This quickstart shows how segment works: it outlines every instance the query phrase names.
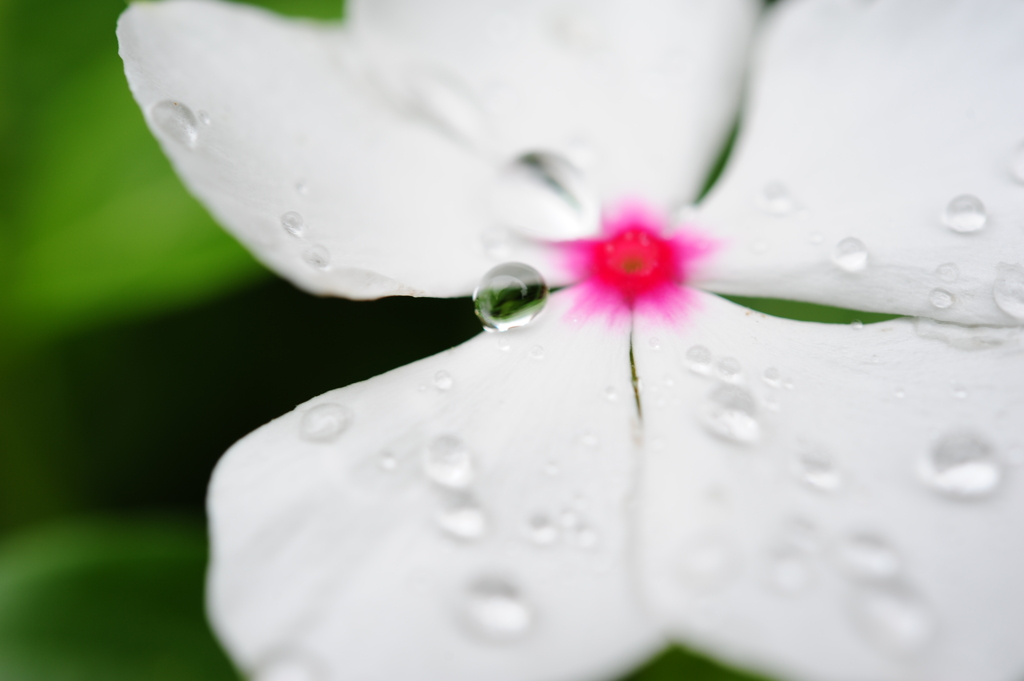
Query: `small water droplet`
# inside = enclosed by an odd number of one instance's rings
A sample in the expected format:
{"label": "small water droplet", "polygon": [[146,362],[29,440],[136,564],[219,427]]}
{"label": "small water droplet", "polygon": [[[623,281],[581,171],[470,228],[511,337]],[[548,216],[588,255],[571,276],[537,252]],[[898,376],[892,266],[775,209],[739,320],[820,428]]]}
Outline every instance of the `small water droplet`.
{"label": "small water droplet", "polygon": [[943,281],[947,283],[955,282],[959,276],[959,268],[955,263],[949,262],[938,265],[936,269],[936,275]]}
{"label": "small water droplet", "polygon": [[1009,169],[1013,178],[1019,182],[1024,183],[1024,143],[1020,143],[1013,151],[1010,161]]}
{"label": "small water droplet", "polygon": [[724,439],[738,443],[747,444],[757,441],[760,436],[760,426],[756,418],[756,405],[753,397],[748,391],[733,385],[720,385],[709,394],[708,402],[701,412],[701,420],[707,430]]}
{"label": "small water droplet", "polygon": [[528,539],[535,545],[544,547],[551,546],[558,541],[560,534],[560,530],[549,515],[542,513],[538,513],[528,517],[525,528]]}
{"label": "small water droplet", "polygon": [[295,189],[298,194],[305,196],[309,194],[309,187],[307,181],[300,181],[295,184]]}
{"label": "small water droplet", "polygon": [[837,490],[843,485],[843,476],[838,466],[830,455],[819,449],[808,449],[798,454],[795,459],[794,472],[800,481],[807,487],[816,491],[829,493]]}
{"label": "small water droplet", "polygon": [[380,468],[386,471],[393,471],[397,469],[399,464],[398,457],[393,452],[385,450],[378,455],[378,464]]}
{"label": "small water droplet", "polygon": [[781,372],[775,367],[769,367],[763,372],[762,377],[763,381],[769,386],[773,388],[780,388],[782,384]]}
{"label": "small water droplet", "polygon": [[790,379],[785,379],[782,384],[783,388],[787,390],[795,390],[795,383]]}
{"label": "small water droplet", "polygon": [[540,345],[535,345],[529,350],[529,355],[532,359],[539,360],[544,359],[545,355],[544,348]]}
{"label": "small water droplet", "polygon": [[942,309],[950,308],[955,301],[954,295],[945,289],[937,288],[931,291],[929,295],[929,301],[935,308]]}
{"label": "small water droplet", "polygon": [[424,452],[423,461],[424,472],[431,481],[443,487],[455,489],[465,489],[471,484],[475,476],[475,465],[473,455],[460,439],[453,435],[441,435],[434,439]]}
{"label": "small water droplet", "polygon": [[179,102],[168,100],[164,100],[154,105],[150,111],[151,120],[165,135],[177,142],[190,149],[195,148],[199,138],[198,120],[189,107]]}
{"label": "small water droplet", "polygon": [[812,232],[809,236],[810,243],[816,245],[821,244],[824,240],[824,235],[820,232]]}
{"label": "small water droplet", "polygon": [[548,475],[553,477],[558,475],[560,471],[560,468],[556,461],[547,461],[544,467],[544,472]]}
{"label": "small water droplet", "polygon": [[448,536],[459,541],[473,541],[481,539],[486,533],[488,528],[488,522],[486,514],[476,501],[467,496],[459,495],[446,501],[436,517],[437,526]]}
{"label": "small water droplet", "polygon": [[861,320],[854,320],[850,323],[850,327],[855,330],[863,329],[864,325]]}
{"label": "small water droplet", "polygon": [[332,440],[349,427],[352,418],[352,413],[350,409],[342,405],[334,403],[323,403],[306,410],[301,419],[300,432],[304,439],[317,442],[327,442]]}
{"label": "small water droplet", "polygon": [[770,551],[767,559],[768,583],[775,591],[787,595],[793,595],[805,590],[810,584],[812,577],[812,571],[810,563],[806,555],[795,547],[783,546]]}
{"label": "small water droplet", "polygon": [[304,230],[304,219],[298,212],[292,211],[288,211],[281,215],[280,221],[285,231],[293,236],[301,237]]}
{"label": "small water droplet", "polygon": [[841,269],[850,273],[854,273],[862,271],[866,268],[868,261],[868,252],[866,247],[862,241],[856,238],[849,237],[838,242],[834,250],[832,258],[834,263]]}
{"label": "small water droplet", "polygon": [[660,340],[655,337],[650,338],[648,343],[651,349],[656,351],[661,349],[661,345]]}
{"label": "small water droplet", "polygon": [[529,633],[533,626],[535,618],[533,608],[528,604],[517,586],[505,579],[494,577],[490,577],[474,581],[467,590],[463,606],[463,613],[474,634],[491,643],[504,643],[517,640]]}
{"label": "small water droplet", "polygon": [[197,112],[197,118],[200,123],[207,126],[211,125],[212,121],[210,115],[205,111],[201,110]]}
{"label": "small water droplet", "polygon": [[1011,316],[1019,320],[1024,320],[1024,268],[1019,264],[1001,263],[997,264],[997,274],[993,289],[993,298],[999,308]]}
{"label": "small water droplet", "polygon": [[954,381],[951,384],[952,393],[955,398],[960,399],[965,399],[968,397],[968,393],[965,387],[958,382]]}
{"label": "small water droplet", "polygon": [[897,387],[894,391],[893,395],[898,399],[905,399],[905,391],[902,387]]}
{"label": "small water droplet", "polygon": [[712,361],[713,357],[711,351],[703,345],[696,345],[689,348],[686,353],[686,363],[690,371],[702,375],[710,375],[712,371]]}
{"label": "small water droplet", "polygon": [[473,298],[476,314],[487,331],[501,332],[528,324],[539,314],[545,305],[548,297],[548,288],[543,278],[537,270],[523,263],[505,263],[495,267],[486,273],[474,291]]}
{"label": "small water droplet", "polygon": [[607,386],[604,391],[605,398],[610,402],[616,401],[618,396],[616,388],[612,386]]}
{"label": "small water droplet", "polygon": [[857,590],[851,606],[851,615],[856,625],[868,641],[884,652],[899,656],[920,652],[932,640],[935,630],[935,623],[927,607],[917,594],[903,585],[867,585]]}
{"label": "small water droplet", "polygon": [[310,266],[321,271],[326,271],[330,269],[330,253],[323,245],[314,245],[304,251],[302,255],[303,260]]}
{"label": "small water droplet", "polygon": [[840,571],[849,579],[866,582],[876,582],[894,580],[899,577],[902,570],[902,560],[897,552],[884,540],[872,534],[857,533],[845,538],[832,550],[832,557]]}
{"label": "small water droplet", "polygon": [[742,381],[742,365],[738,360],[732,357],[723,357],[718,360],[716,364],[716,372],[719,379],[731,383],[738,383]]}
{"label": "small water droplet", "polygon": [[511,342],[508,338],[503,336],[499,336],[496,341],[496,346],[500,351],[507,352],[511,350],[512,346]]}
{"label": "small water droplet", "polygon": [[557,41],[566,47],[581,51],[591,51],[599,48],[606,43],[606,32],[602,26],[595,17],[577,10],[572,12],[566,11],[555,16],[551,24],[552,35]]}
{"label": "small water droplet", "polygon": [[440,391],[448,391],[453,387],[454,381],[452,376],[448,371],[440,370],[434,374],[433,382],[436,389]]}
{"label": "small water droplet", "polygon": [[763,211],[769,214],[782,217],[791,214],[796,208],[796,203],[786,187],[782,184],[778,182],[769,182],[762,188],[758,197],[758,202]]}
{"label": "small water droplet", "polygon": [[678,574],[687,585],[698,590],[707,591],[718,590],[732,582],[739,572],[739,557],[734,547],[724,539],[716,535],[707,535],[696,538],[683,547],[678,565]]}
{"label": "small water droplet", "polygon": [[1004,467],[987,438],[972,430],[960,430],[948,433],[938,440],[920,462],[918,472],[921,479],[928,487],[948,497],[963,500],[971,500],[987,498],[997,490],[1003,479]]}
{"label": "small water droplet", "polygon": [[493,260],[502,261],[507,260],[511,253],[510,235],[506,229],[497,227],[493,227],[485,230],[481,233],[481,241],[485,254]]}
{"label": "small water droplet", "polygon": [[498,176],[493,193],[494,208],[500,223],[530,237],[556,241],[582,238],[596,233],[599,225],[599,207],[596,195],[579,170],[566,158],[552,152],[532,152],[520,156],[507,165]]}
{"label": "small water droplet", "polygon": [[598,547],[600,537],[599,533],[592,527],[586,524],[582,524],[573,529],[569,536],[571,544],[575,548],[583,550],[592,550]]}
{"label": "small water droplet", "polygon": [[980,230],[986,225],[987,217],[984,205],[977,197],[969,194],[963,194],[952,199],[946,207],[942,215],[942,222],[953,231],[959,233],[972,233]]}

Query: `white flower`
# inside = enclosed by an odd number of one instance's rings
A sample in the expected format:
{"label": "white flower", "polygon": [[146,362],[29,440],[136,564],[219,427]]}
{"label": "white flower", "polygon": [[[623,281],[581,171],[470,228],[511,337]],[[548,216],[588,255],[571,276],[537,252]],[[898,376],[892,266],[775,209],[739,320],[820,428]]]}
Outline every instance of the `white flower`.
{"label": "white flower", "polygon": [[[736,152],[718,186],[689,218],[723,244],[689,282],[702,291],[787,298],[918,317],[852,329],[766,317],[699,290],[681,320],[635,313],[630,325],[572,316],[573,289],[553,295],[543,316],[525,328],[481,336],[448,352],[315,399],[243,439],[222,459],[211,485],[210,617],[238,664],[261,681],[611,679],[674,638],[785,678],[844,681],[1010,681],[1024,673],[1024,489],[1019,470],[1024,440],[1024,87],[1024,5],[1016,0],[791,0],[772,11],[763,26]],[[353,3],[345,27],[281,19],[244,6],[175,0],[132,5],[117,29],[131,89],[183,180],[225,226],[271,267],[310,292],[368,299],[393,294],[464,296],[498,259],[531,262],[557,283],[569,282],[542,237],[563,238],[594,223],[544,211],[528,239],[495,223],[487,197],[509,158],[552,149],[584,169],[568,185],[593,187],[603,205],[631,197],[663,211],[692,201],[730,126],[758,6],[745,0],[381,0]],[[594,212],[581,189],[577,214]],[[295,353],[297,371],[317,360]]]}

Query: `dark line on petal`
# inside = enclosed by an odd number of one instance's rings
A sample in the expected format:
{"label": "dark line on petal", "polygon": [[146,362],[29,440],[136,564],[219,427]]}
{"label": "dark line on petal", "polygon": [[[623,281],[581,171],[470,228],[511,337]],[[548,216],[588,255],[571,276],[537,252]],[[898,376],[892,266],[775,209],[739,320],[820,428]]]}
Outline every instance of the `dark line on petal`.
{"label": "dark line on petal", "polygon": [[640,387],[633,350],[634,342],[634,331],[632,328],[630,334],[629,356],[631,375],[631,381],[638,417],[641,423],[643,419],[642,406],[640,396]]}

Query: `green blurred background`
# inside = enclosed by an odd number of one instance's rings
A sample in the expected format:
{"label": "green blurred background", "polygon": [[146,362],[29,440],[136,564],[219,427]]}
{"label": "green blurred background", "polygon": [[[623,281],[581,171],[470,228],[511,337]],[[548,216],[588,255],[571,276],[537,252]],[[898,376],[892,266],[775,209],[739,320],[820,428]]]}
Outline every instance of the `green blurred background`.
{"label": "green blurred background", "polygon": [[[0,681],[230,680],[238,678],[206,626],[201,599],[206,552],[203,506],[208,475],[221,453],[238,438],[316,394],[367,378],[457,344],[480,331],[467,300],[392,299],[368,303],[314,298],[271,276],[217,226],[181,186],[148,131],[125,83],[113,30],[124,0],[0,0]],[[752,679],[690,653],[673,649],[630,678],[637,681]],[[340,16],[339,0],[258,0],[258,4],[289,14],[332,18]],[[851,313],[771,302],[744,301],[772,313],[848,323]]]}

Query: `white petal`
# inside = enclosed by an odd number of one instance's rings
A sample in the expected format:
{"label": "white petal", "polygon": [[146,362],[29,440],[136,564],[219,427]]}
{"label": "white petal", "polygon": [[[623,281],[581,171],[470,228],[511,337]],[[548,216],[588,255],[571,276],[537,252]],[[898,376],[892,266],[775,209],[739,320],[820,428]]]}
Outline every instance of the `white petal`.
{"label": "white petal", "polygon": [[187,186],[233,234],[270,267],[307,291],[365,299],[397,294],[446,296],[467,294],[493,262],[486,256],[482,237],[488,227],[483,195],[492,171],[477,155],[387,104],[353,74],[351,42],[339,26],[283,19],[244,5],[184,0],[133,4],[121,18],[117,31],[130,87],[149,124]]}
{"label": "white petal", "polygon": [[603,199],[610,202],[627,196],[647,199],[666,207],[675,200],[693,200],[732,123],[748,41],[759,7],[753,0],[533,0],[511,3],[499,0],[357,0],[348,9],[355,32],[400,64],[439,70],[456,78],[478,96],[489,116],[498,155],[508,157],[538,148],[560,151],[587,168]]}
{"label": "white petal", "polygon": [[[244,438],[227,453],[215,472],[210,494],[213,547],[210,608],[214,625],[239,665],[258,679],[350,679],[394,681],[506,679],[518,681],[605,678],[627,671],[662,642],[639,608],[627,561],[626,506],[634,481],[635,408],[630,387],[627,329],[611,332],[602,324],[576,324],[566,318],[566,294],[559,294],[533,325],[501,334],[483,334],[460,347],[368,381],[322,395]],[[473,461],[469,472],[455,456],[448,466],[427,464],[426,451],[443,437],[458,437]]]}
{"label": "white petal", "polygon": [[[706,286],[719,292],[797,299],[857,309],[925,316],[971,324],[1013,325],[1024,321],[1024,288],[1000,307],[993,294],[1002,263],[1024,265],[1024,88],[1024,5],[1014,0],[895,0],[883,2],[804,1],[781,4],[767,27],[735,158],[698,219],[726,237],[727,244]],[[942,219],[949,203],[963,194],[979,198],[987,218],[983,227],[972,233],[955,232]],[[863,270],[850,272],[832,262],[838,248],[857,247],[844,239],[859,239],[868,254]],[[978,216],[962,215],[961,229],[978,226]],[[860,260],[854,252],[845,262],[855,270]]]}
{"label": "white petal", "polygon": [[[859,328],[794,322],[765,316],[702,293],[700,308],[684,328],[671,330],[640,321],[634,344],[637,370],[644,383],[642,399],[646,446],[640,543],[652,602],[673,626],[678,637],[729,659],[793,680],[839,681],[927,679],[931,681],[1011,681],[1024,672],[1020,635],[1024,628],[1024,538],[1019,525],[1024,513],[1024,432],[1019,415],[1024,404],[1024,336],[1017,330],[962,327],[903,319]],[[941,475],[929,467],[932,456],[943,443]]]}

